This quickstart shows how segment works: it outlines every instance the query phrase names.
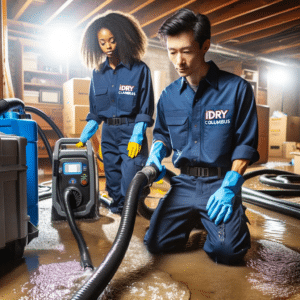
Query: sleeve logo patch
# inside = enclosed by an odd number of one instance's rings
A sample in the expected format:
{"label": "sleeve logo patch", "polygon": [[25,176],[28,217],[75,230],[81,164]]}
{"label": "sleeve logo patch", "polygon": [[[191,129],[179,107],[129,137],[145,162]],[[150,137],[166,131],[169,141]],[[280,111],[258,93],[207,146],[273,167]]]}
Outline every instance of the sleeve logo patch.
{"label": "sleeve logo patch", "polygon": [[230,119],[226,119],[226,116],[229,111],[230,110],[215,110],[217,111],[211,110],[207,110],[205,113],[205,124],[208,125],[227,124],[231,123],[230,122]]}

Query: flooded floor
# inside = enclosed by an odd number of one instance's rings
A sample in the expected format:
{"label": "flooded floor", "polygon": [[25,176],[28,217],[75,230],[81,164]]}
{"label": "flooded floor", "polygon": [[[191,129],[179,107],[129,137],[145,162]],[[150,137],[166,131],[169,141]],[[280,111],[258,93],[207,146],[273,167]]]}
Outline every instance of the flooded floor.
{"label": "flooded floor", "polygon": [[[143,238],[150,222],[137,215],[133,236],[127,252],[116,274],[99,299],[103,300],[114,299],[128,300],[169,299],[175,300],[226,299],[248,300],[267,299],[285,299],[300,300],[300,220],[255,206],[251,204],[244,203],[247,208],[246,213],[250,222],[249,226],[252,242],[252,246],[245,258],[244,264],[237,266],[228,266],[217,264],[210,260],[202,249],[206,236],[205,230],[193,230],[184,252],[160,255],[150,255],[143,244]],[[18,262],[7,262],[0,268],[0,299],[11,300],[70,299],[92,272],[84,272],[80,265],[80,256],[76,242],[66,221],[51,223],[51,198],[39,202],[40,215],[39,236],[26,247],[22,261]],[[102,205],[99,220],[76,221],[87,244],[94,266],[99,266],[112,246],[121,219],[119,215],[112,214]],[[168,189],[167,183],[153,185],[148,200],[154,204]],[[265,165],[252,167],[248,171],[258,168],[272,168],[293,171],[286,160],[282,162],[271,162]],[[246,181],[244,185],[254,189],[262,189],[267,188],[260,183],[257,177]],[[100,189],[103,193],[105,187],[105,180],[100,178]],[[300,196],[291,200],[300,203]]]}

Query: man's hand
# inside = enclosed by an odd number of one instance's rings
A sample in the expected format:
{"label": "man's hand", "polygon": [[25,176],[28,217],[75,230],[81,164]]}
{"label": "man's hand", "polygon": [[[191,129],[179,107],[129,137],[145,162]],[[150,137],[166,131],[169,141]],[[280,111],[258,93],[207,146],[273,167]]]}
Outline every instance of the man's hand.
{"label": "man's hand", "polygon": [[166,171],[166,167],[162,165],[161,166],[161,162],[166,155],[166,148],[164,144],[162,142],[158,141],[154,143],[151,148],[150,154],[146,163],[146,166],[149,166],[154,163],[160,172],[159,176],[158,177],[155,181],[156,182],[162,179],[165,175]]}
{"label": "man's hand", "polygon": [[211,220],[215,220],[216,225],[220,224],[223,221],[225,224],[229,220],[232,214],[233,210],[234,198],[239,191],[244,181],[243,177],[235,171],[228,171],[226,175],[220,188],[210,197],[206,207],[208,211],[208,215]]}

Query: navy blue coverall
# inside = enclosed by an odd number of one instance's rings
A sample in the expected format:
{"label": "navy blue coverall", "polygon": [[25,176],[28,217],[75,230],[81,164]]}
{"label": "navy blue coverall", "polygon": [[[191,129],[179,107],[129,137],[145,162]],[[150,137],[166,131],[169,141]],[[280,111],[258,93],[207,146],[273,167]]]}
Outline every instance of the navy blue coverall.
{"label": "navy blue coverall", "polygon": [[251,164],[260,158],[257,151],[258,131],[256,108],[252,87],[248,82],[236,75],[221,70],[210,60],[210,68],[205,78],[201,80],[195,93],[184,78],[180,78],[167,87],[162,93],[157,106],[157,117],[153,134],[153,141],[162,141],[166,146],[168,156],[173,152],[172,161],[175,167],[182,168],[187,166],[208,167],[221,167],[222,172],[221,176],[200,177],[181,174],[171,179],[171,189],[160,201],[151,219],[149,229],[146,234],[144,241],[150,252],[157,253],[177,250],[184,247],[191,231],[201,220],[208,233],[204,249],[209,256],[217,262],[229,264],[241,259],[250,247],[250,237],[247,225],[247,219],[242,205],[240,193],[234,199],[233,213],[229,222],[216,225],[208,217],[206,207],[209,198],[221,185],[227,171],[231,170],[232,162],[237,159],[251,160]]}
{"label": "navy blue coverall", "polygon": [[146,135],[144,137],[141,152],[133,159],[128,156],[127,146],[133,131],[135,123],[142,122],[147,122],[148,126],[152,126],[153,122],[154,100],[150,69],[144,62],[137,62],[131,65],[121,63],[113,70],[109,65],[108,60],[106,60],[99,71],[94,70],[91,81],[89,97],[90,103],[90,111],[85,120],[95,120],[99,124],[104,121],[102,129],[101,145],[106,179],[106,186],[109,196],[113,199],[113,203],[110,208],[112,212],[121,212],[123,205],[127,189],[136,172],[140,170],[145,164],[148,156],[148,147]]}

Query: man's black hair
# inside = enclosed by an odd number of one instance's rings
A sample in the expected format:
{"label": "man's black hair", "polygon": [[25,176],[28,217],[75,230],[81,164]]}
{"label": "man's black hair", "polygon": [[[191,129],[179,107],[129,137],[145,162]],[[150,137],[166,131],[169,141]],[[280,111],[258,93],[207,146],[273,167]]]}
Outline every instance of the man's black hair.
{"label": "man's black hair", "polygon": [[174,36],[179,34],[183,32],[193,31],[196,42],[198,42],[201,48],[203,44],[206,40],[211,38],[211,27],[210,22],[207,16],[200,13],[196,14],[192,11],[188,9],[181,9],[178,11],[164,22],[161,26],[158,32],[158,36],[160,40],[165,42],[168,36]]}

